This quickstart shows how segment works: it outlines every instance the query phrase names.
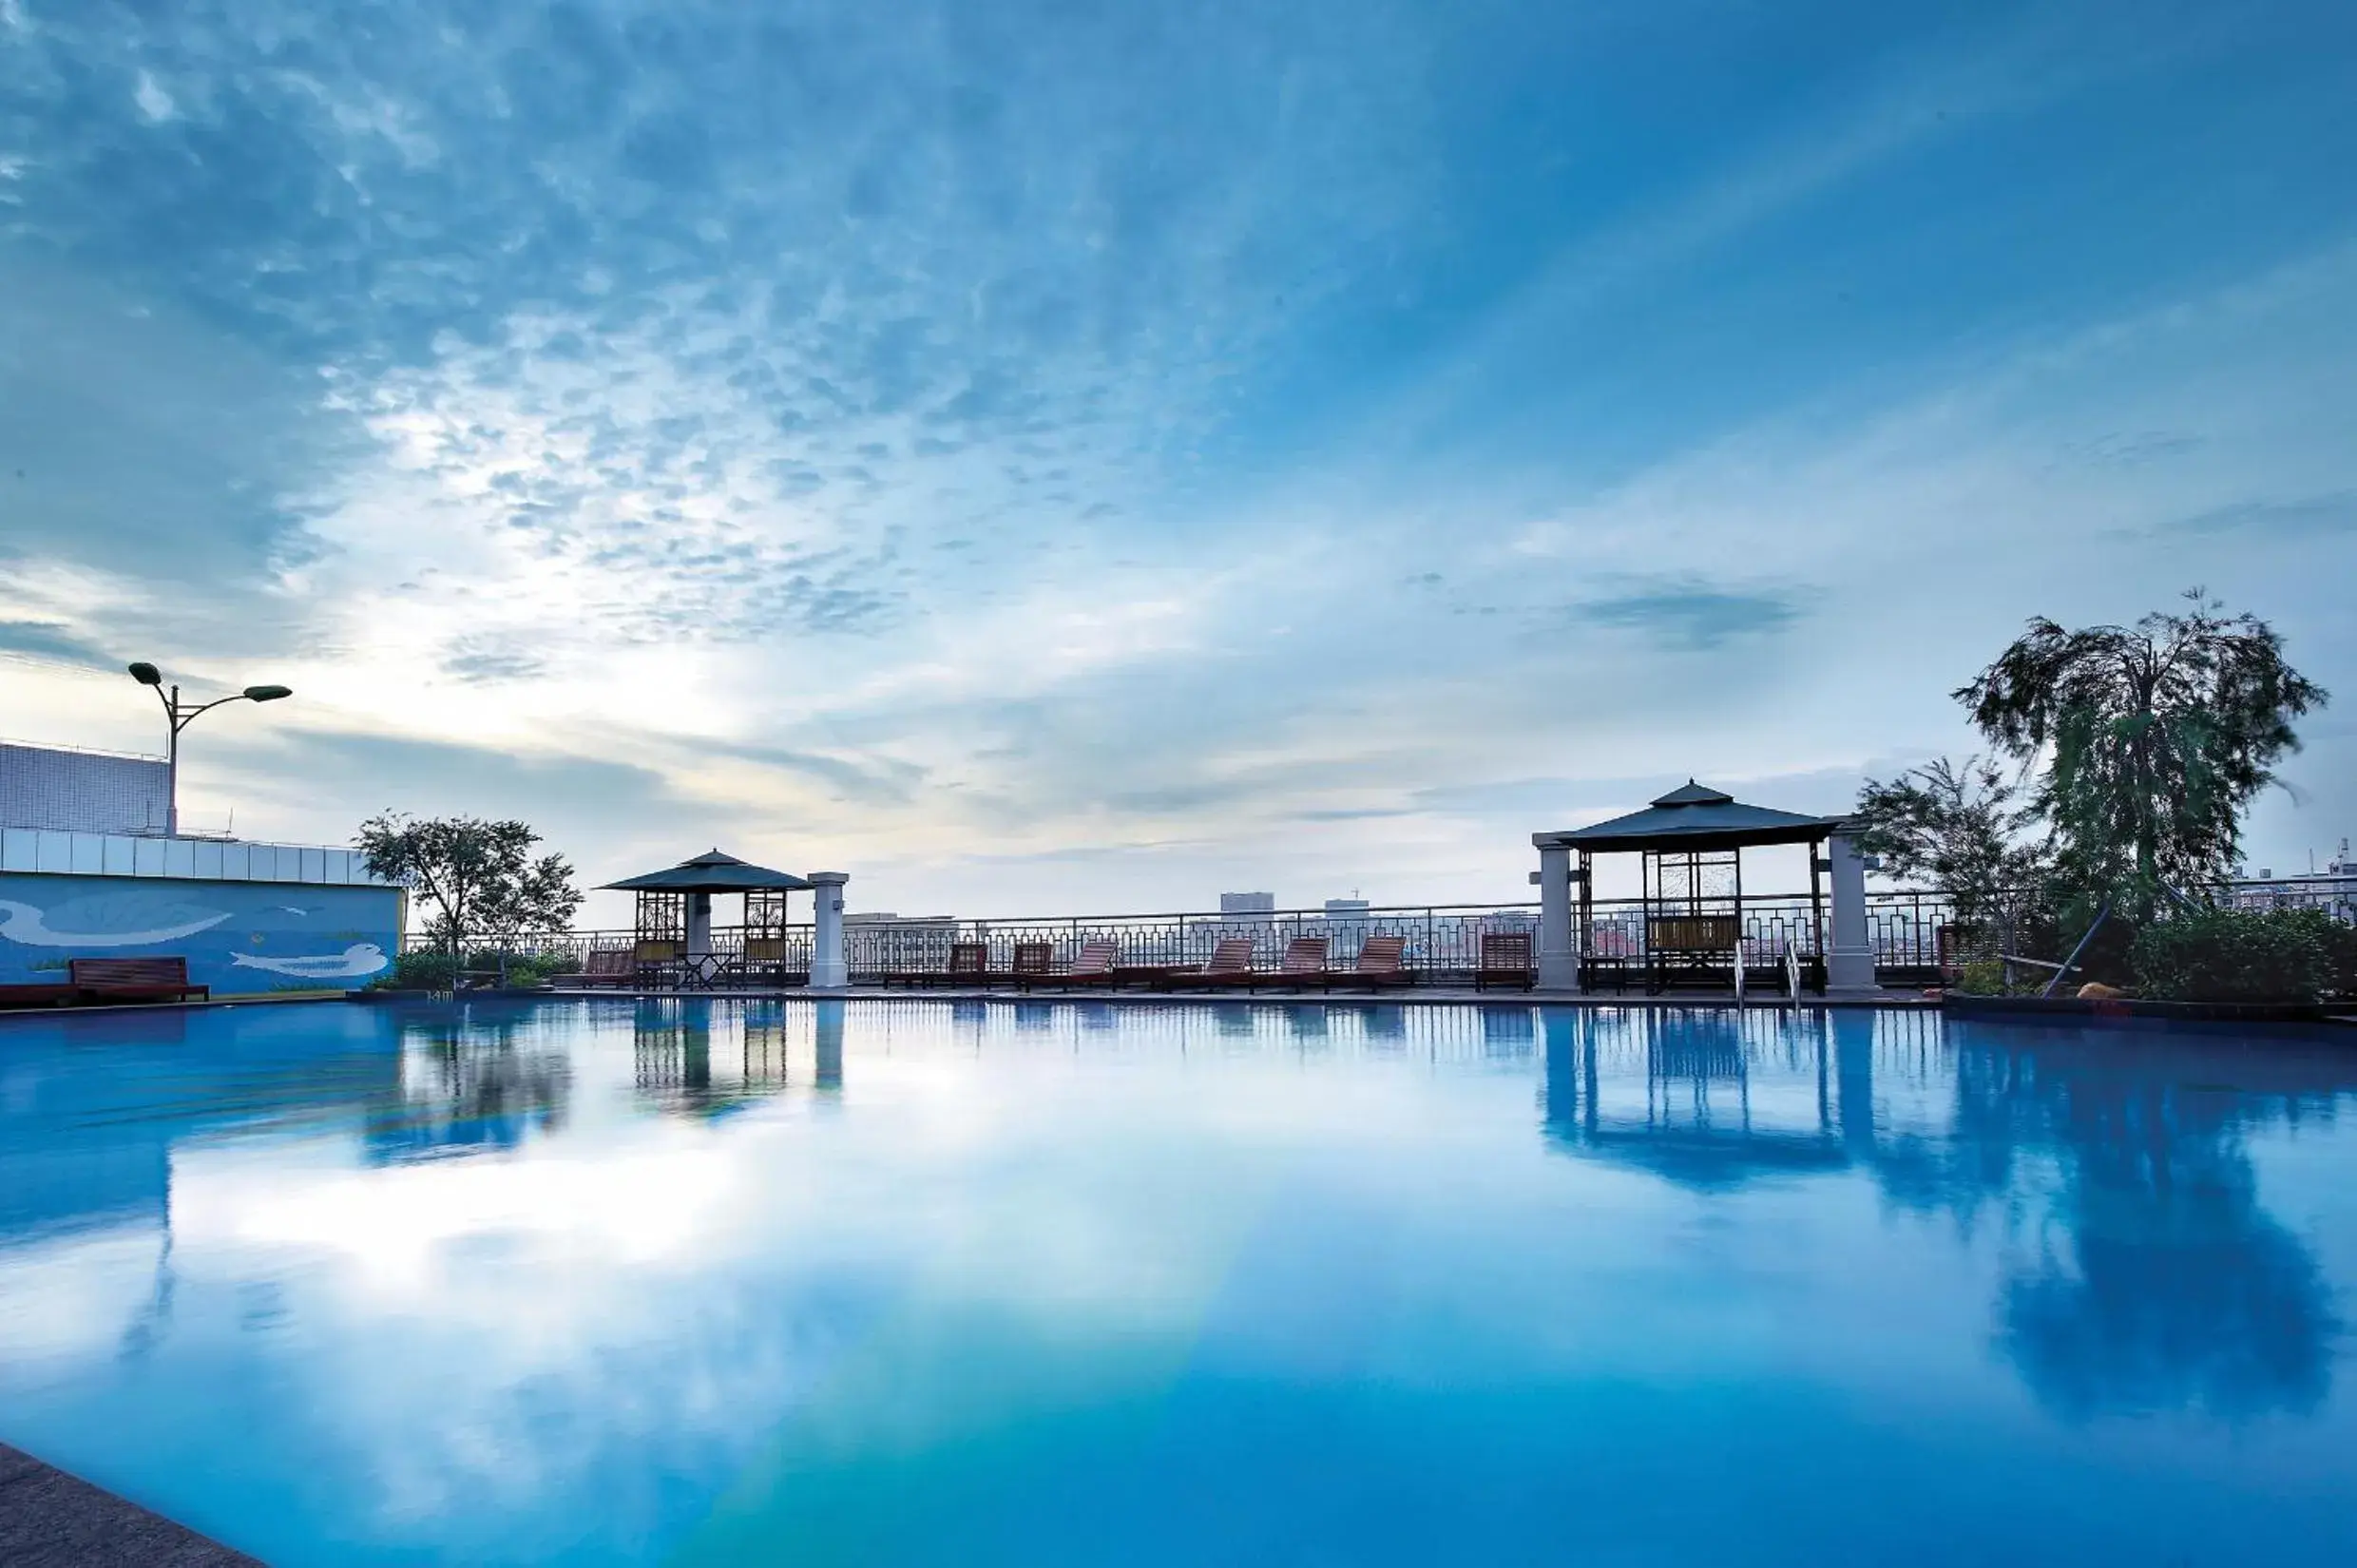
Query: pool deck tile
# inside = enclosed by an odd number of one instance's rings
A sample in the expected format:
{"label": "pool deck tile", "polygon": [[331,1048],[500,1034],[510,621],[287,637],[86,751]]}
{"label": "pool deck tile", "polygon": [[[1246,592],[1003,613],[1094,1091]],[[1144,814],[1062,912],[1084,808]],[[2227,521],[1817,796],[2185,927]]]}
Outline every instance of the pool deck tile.
{"label": "pool deck tile", "polygon": [[0,1444],[0,1562],[14,1568],[262,1568],[259,1560],[222,1546],[188,1529],[5,1444]]}

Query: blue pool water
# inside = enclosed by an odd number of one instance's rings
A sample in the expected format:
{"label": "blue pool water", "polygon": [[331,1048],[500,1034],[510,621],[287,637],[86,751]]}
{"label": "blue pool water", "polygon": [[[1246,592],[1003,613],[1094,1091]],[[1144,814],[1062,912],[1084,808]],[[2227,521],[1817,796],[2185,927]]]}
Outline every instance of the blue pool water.
{"label": "blue pool water", "polygon": [[2245,1035],[1976,1027],[1918,1013],[1757,1014],[1365,1006],[588,1002],[405,1008],[329,1005],[0,1021],[0,1437],[278,1563],[1699,1564],[2357,1562],[2357,1407],[2348,1325],[2357,1269],[2357,1033]]}

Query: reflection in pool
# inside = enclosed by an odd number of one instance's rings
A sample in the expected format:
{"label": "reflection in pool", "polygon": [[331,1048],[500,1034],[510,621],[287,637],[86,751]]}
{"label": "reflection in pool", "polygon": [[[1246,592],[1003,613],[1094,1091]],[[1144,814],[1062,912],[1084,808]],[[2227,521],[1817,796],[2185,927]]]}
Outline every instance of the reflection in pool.
{"label": "reflection in pool", "polygon": [[2357,1403],[2347,1390],[2347,1293],[2357,1271],[2357,1058],[2336,1034],[2089,1033],[1944,1023],[1932,1014],[1332,1004],[873,1004],[597,1001],[436,1007],[272,1007],[0,1022],[0,1435],[276,1562],[1318,1562],[2332,1561],[2356,1558]]}

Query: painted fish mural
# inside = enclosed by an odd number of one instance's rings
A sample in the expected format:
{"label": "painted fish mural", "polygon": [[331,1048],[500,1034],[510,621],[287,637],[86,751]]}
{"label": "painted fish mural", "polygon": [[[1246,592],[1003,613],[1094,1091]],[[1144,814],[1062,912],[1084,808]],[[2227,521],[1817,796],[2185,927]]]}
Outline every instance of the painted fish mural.
{"label": "painted fish mural", "polygon": [[232,966],[259,969],[298,978],[315,979],[354,978],[374,974],[386,967],[389,962],[382,948],[376,944],[356,942],[338,954],[286,957],[268,957],[239,953],[230,958]]}
{"label": "painted fish mural", "polygon": [[212,909],[153,894],[132,893],[81,897],[44,909],[25,903],[0,899],[0,938],[36,947],[89,948],[129,947],[175,942],[209,929],[230,918],[230,911]]}

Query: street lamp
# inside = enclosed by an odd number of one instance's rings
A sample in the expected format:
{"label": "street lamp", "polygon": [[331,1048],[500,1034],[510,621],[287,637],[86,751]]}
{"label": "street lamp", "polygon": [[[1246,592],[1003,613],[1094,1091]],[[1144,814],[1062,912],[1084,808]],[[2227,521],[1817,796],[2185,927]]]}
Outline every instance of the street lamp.
{"label": "street lamp", "polygon": [[240,700],[270,702],[292,696],[291,688],[278,684],[250,685],[236,694],[208,702],[182,704],[178,683],[171,684],[166,696],[163,679],[156,664],[138,660],[128,665],[128,673],[141,684],[155,690],[166,712],[168,727],[166,837],[178,836],[177,794],[177,763],[180,734],[195,717],[215,707]]}

